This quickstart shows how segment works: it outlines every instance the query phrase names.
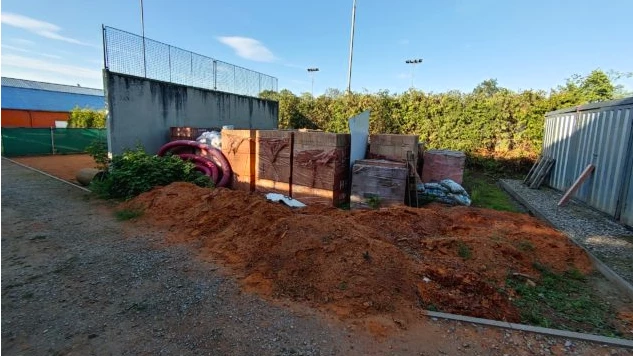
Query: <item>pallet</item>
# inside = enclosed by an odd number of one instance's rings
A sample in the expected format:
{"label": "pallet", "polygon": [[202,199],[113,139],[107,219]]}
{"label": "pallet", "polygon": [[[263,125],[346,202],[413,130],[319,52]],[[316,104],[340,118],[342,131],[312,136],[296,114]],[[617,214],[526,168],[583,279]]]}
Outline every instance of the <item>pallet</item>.
{"label": "pallet", "polygon": [[532,189],[538,189],[542,184],[545,179],[551,171],[555,162],[553,158],[548,157],[540,156],[530,170],[522,183]]}

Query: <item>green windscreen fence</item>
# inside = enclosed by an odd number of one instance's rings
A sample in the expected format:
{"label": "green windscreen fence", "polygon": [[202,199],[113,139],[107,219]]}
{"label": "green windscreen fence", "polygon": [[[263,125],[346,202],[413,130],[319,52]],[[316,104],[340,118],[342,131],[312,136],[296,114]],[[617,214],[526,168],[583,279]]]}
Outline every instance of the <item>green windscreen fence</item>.
{"label": "green windscreen fence", "polygon": [[89,145],[96,141],[106,142],[106,129],[68,128],[2,128],[2,155],[9,157],[55,154],[61,154],[84,153]]}

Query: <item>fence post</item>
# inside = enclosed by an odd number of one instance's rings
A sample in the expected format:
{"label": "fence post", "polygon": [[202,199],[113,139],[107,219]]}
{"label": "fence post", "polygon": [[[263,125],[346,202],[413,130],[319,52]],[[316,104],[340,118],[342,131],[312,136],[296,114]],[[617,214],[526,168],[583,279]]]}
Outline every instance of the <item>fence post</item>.
{"label": "fence post", "polygon": [[51,146],[52,154],[55,154],[55,150],[54,135],[54,127],[51,126],[50,128],[51,142]]}
{"label": "fence post", "polygon": [[104,69],[108,69],[107,52],[107,48],[106,29],[105,27],[102,23],[102,36],[104,64]]}
{"label": "fence post", "polygon": [[194,86],[193,79],[193,52],[190,52],[190,85],[193,86]]}
{"label": "fence post", "polygon": [[169,82],[172,82],[172,78],[171,61],[171,47],[172,46],[168,45],[169,64]]}
{"label": "fence post", "polygon": [[257,95],[258,96],[260,95],[262,91],[261,88],[261,81],[262,75],[263,74],[259,73],[259,89]]}
{"label": "fence post", "polygon": [[213,86],[214,90],[217,90],[217,61],[215,60],[213,60]]}

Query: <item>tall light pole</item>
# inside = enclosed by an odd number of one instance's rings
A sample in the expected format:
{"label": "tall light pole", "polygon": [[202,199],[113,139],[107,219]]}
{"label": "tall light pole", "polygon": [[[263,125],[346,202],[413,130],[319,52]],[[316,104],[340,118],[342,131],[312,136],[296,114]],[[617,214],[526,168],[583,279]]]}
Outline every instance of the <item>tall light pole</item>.
{"label": "tall light pole", "polygon": [[145,38],[144,19],[144,11],[143,0],[140,0],[141,19],[142,33],[143,54],[144,72],[146,78],[147,76],[146,54],[145,42]]}
{"label": "tall light pole", "polygon": [[350,50],[349,55],[349,64],[348,75],[347,94],[351,93],[351,86],[352,66],[353,48],[354,36],[355,22],[356,4],[356,0],[353,0],[352,16],[351,27]]}
{"label": "tall light pole", "polygon": [[411,76],[411,88],[414,88],[414,76],[415,66],[423,62],[423,59],[419,58],[421,59],[418,59],[406,60],[405,63],[410,64],[412,65]]}
{"label": "tall light pole", "polygon": [[314,96],[314,77],[315,73],[319,71],[319,68],[307,68],[307,72],[310,74],[311,78],[311,94],[313,98]]}

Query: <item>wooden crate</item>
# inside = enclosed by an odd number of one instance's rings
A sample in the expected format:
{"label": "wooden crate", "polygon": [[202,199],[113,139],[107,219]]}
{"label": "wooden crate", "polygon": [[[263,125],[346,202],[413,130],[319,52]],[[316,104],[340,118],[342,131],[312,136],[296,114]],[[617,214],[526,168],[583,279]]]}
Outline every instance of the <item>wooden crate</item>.
{"label": "wooden crate", "polygon": [[376,203],[381,207],[385,207],[399,205],[404,205],[407,185],[408,170],[405,163],[392,162],[379,160],[360,160],[355,163],[352,169],[352,180],[350,202],[351,209],[356,209],[373,208]]}
{"label": "wooden crate", "polygon": [[308,203],[313,202],[323,203],[337,206],[348,202],[349,161],[350,157],[350,134],[314,132],[295,132],[294,136],[292,177],[293,197]]}
{"label": "wooden crate", "polygon": [[275,192],[290,195],[292,167],[291,162],[293,142],[293,132],[282,130],[257,130],[256,135],[256,176],[255,187],[257,191],[266,192]]}
{"label": "wooden crate", "polygon": [[256,182],[256,158],[255,154],[256,150],[256,130],[225,130],[222,130],[222,152],[229,162],[233,172],[231,186],[233,189],[247,191],[254,191]]}
{"label": "wooden crate", "polygon": [[429,150],[424,153],[424,164],[422,174],[422,181],[426,183],[433,182],[438,182],[444,179],[451,179],[457,183],[462,184],[466,157],[464,153],[459,151],[443,150]]}
{"label": "wooden crate", "polygon": [[374,159],[383,159],[404,162],[407,160],[407,151],[413,152],[417,163],[419,149],[418,144],[418,136],[414,135],[381,134],[375,134],[370,136],[370,145],[369,158]]}

